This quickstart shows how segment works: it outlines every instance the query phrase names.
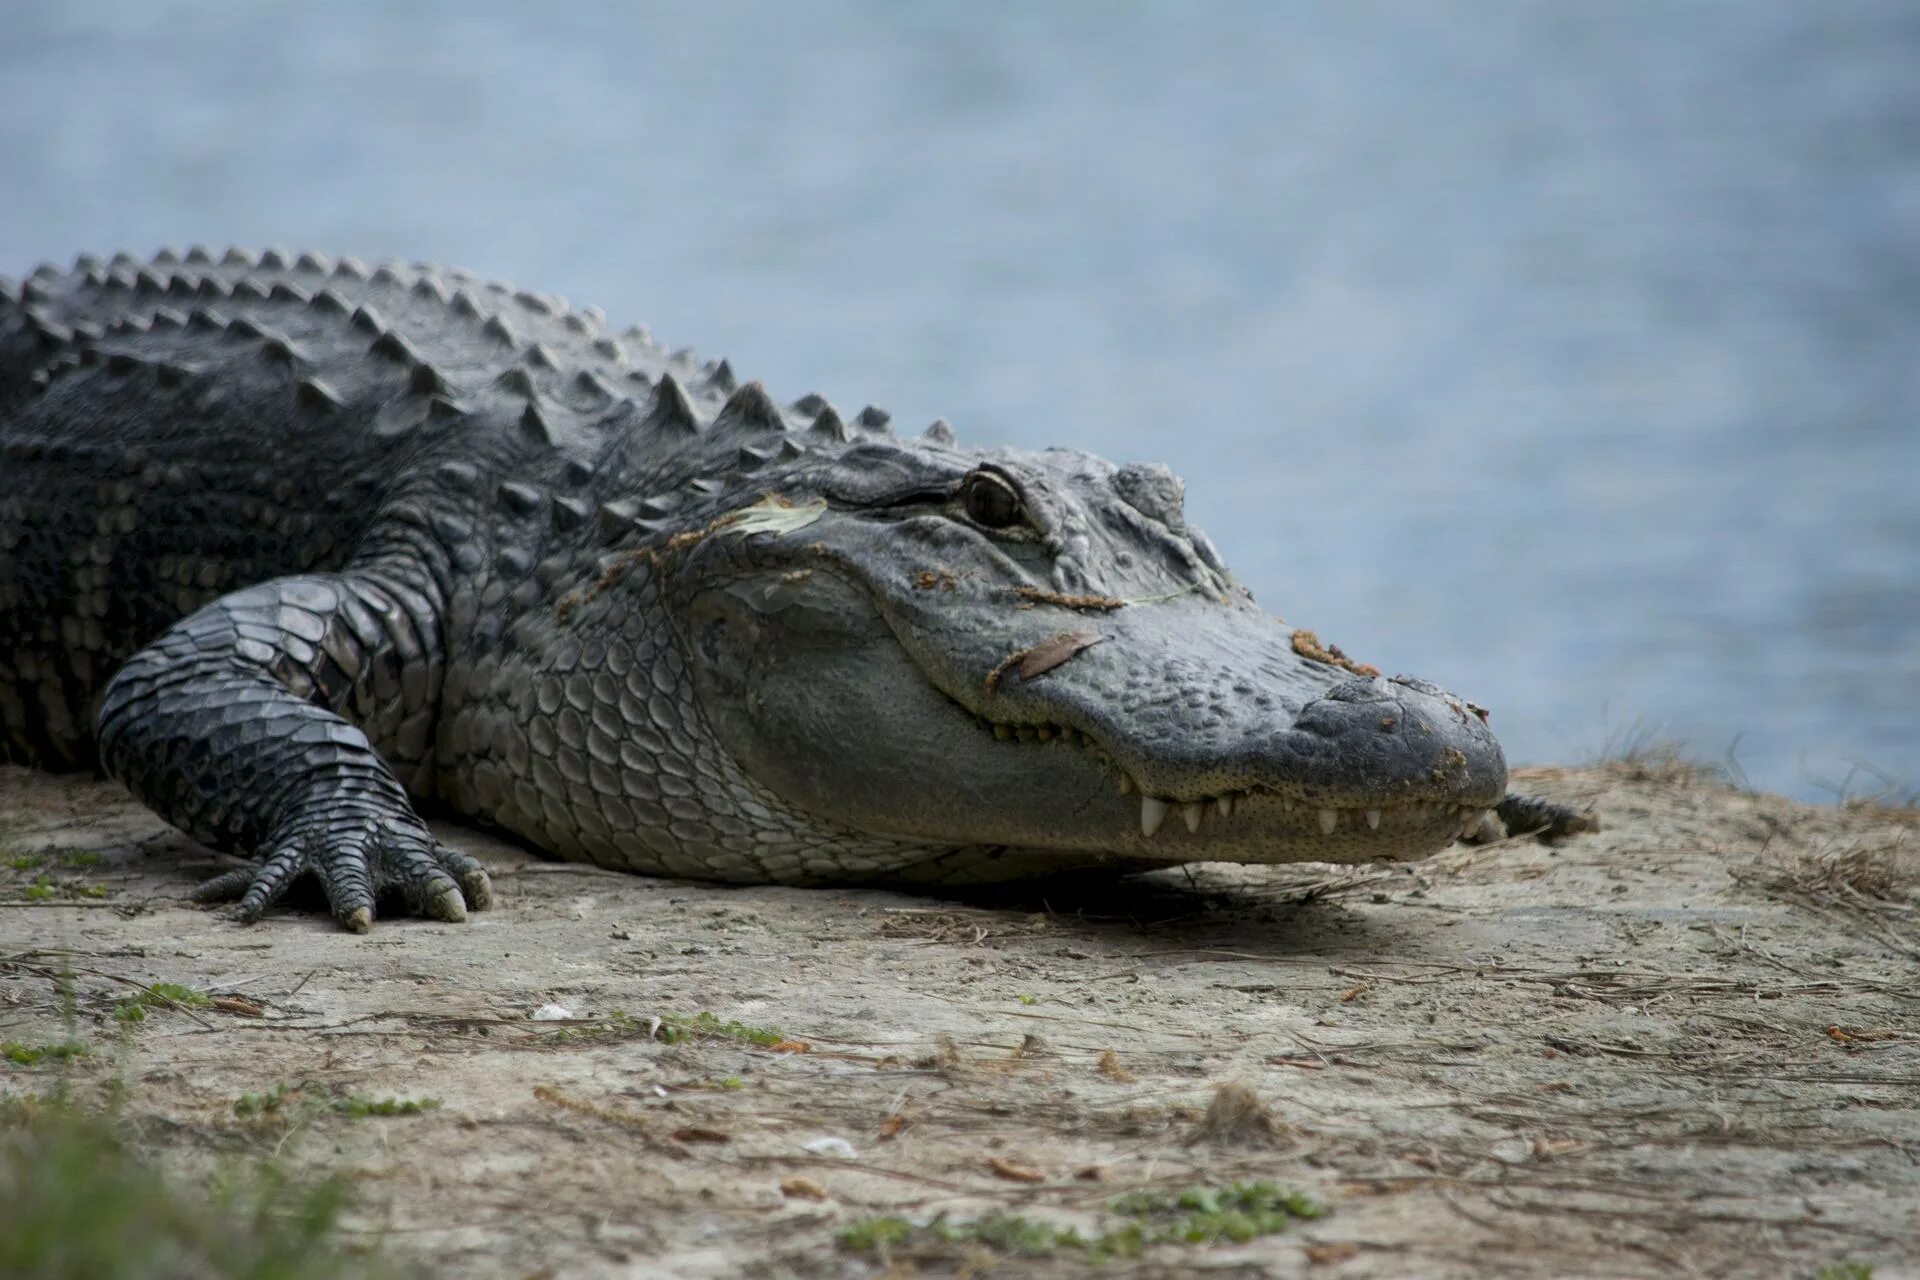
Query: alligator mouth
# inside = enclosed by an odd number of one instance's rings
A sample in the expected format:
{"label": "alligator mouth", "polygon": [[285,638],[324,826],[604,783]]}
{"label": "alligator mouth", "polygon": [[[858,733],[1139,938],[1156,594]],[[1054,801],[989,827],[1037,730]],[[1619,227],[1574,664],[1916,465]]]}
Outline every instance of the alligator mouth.
{"label": "alligator mouth", "polygon": [[1433,840],[1436,833],[1465,835],[1478,827],[1498,798],[1480,804],[1400,799],[1342,803],[1265,785],[1182,799],[1151,795],[1090,732],[1056,723],[1018,724],[994,721],[956,703],[965,714],[1001,744],[1085,750],[1113,780],[1119,796],[1140,795],[1140,833],[1150,840],[1176,817],[1190,835],[1200,835],[1204,826],[1227,835],[1237,812],[1262,811],[1264,827],[1284,837],[1288,827],[1302,839],[1378,839],[1383,848]]}

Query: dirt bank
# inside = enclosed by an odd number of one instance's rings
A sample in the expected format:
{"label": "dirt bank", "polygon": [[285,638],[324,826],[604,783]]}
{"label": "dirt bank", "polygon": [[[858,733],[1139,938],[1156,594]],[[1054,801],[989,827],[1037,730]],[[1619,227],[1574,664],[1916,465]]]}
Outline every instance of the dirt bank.
{"label": "dirt bank", "polygon": [[[500,906],[463,927],[394,920],[357,939],[316,917],[283,915],[246,930],[181,898],[213,863],[107,785],[0,769],[0,1039],[32,1043],[78,1038],[94,1052],[64,1067],[83,1100],[122,1088],[121,1121],[166,1162],[191,1171],[234,1151],[272,1153],[302,1169],[348,1171],[361,1193],[354,1223],[395,1254],[473,1276],[671,1275],[1056,1274],[1080,1266],[1083,1251],[1035,1229],[1036,1259],[919,1231],[880,1254],[850,1249],[835,1232],[885,1216],[966,1224],[997,1212],[1095,1235],[1131,1221],[1108,1207],[1122,1193],[1266,1179],[1300,1188],[1327,1208],[1323,1217],[1243,1244],[1160,1244],[1105,1264],[1105,1275],[1802,1275],[1861,1261],[1879,1278],[1920,1274],[1920,826],[1913,812],[1818,808],[1732,790],[1680,766],[1613,765],[1590,771],[1533,770],[1526,786],[1599,809],[1607,830],[1554,849],[1526,842],[1454,850],[1417,866],[1377,869],[1204,867],[1100,887],[965,902],[883,892],[718,888],[546,863],[483,835],[442,829],[493,867]],[[158,982],[217,997],[185,1010],[156,999],[141,1022],[114,1015]],[[0,1093],[43,1092],[61,1067],[0,1065]],[[360,1115],[387,1098],[439,1101],[425,1114]],[[78,999],[62,1013],[62,969]]]}

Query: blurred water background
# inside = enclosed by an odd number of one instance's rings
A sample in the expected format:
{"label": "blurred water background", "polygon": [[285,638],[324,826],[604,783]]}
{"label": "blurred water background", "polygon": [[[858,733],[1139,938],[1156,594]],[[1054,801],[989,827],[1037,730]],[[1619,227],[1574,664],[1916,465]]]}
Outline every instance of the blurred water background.
{"label": "blurred water background", "polygon": [[1676,738],[1711,759],[1730,754],[1753,784],[1813,798],[1920,784],[1920,7],[1907,0],[1614,0],[1610,3],[906,4],[884,0],[766,6],[9,0],[0,11],[0,272],[93,251],[232,242],[447,261],[589,303],[762,379],[783,399],[817,388],[848,408],[879,402],[904,426],[948,416],[967,442],[1070,445],[1119,459],[1163,459],[1188,479],[1188,508],[1267,607],[1389,670],[1419,672],[1487,705],[1513,760],[1578,762],[1637,738]]}

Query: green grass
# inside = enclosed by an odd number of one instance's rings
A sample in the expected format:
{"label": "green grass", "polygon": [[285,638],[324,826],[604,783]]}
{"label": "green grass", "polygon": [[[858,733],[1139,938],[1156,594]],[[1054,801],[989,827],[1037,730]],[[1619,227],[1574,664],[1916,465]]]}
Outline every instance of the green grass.
{"label": "green grass", "polygon": [[100,863],[100,854],[89,851],[46,851],[28,854],[17,854],[0,848],[0,870],[25,873],[38,872],[21,890],[27,902],[48,902],[63,896],[80,899],[103,899],[111,892],[106,885],[56,880],[46,869],[51,865],[75,869],[92,868]]}
{"label": "green grass", "polygon": [[731,1020],[723,1021],[710,1012],[702,1011],[689,1018],[679,1015],[663,1015],[660,1039],[669,1044],[697,1038],[738,1040],[764,1047],[771,1047],[788,1039],[779,1029],[755,1027]]}
{"label": "green grass", "polygon": [[1111,1200],[1106,1208],[1127,1221],[1089,1236],[1075,1228],[1019,1215],[996,1213],[974,1220],[954,1221],[942,1215],[921,1226],[899,1217],[876,1217],[853,1222],[835,1234],[841,1248],[859,1252],[887,1252],[895,1245],[976,1245],[1007,1256],[1044,1257],[1070,1251],[1092,1262],[1138,1257],[1151,1245],[1168,1244],[1195,1247],[1242,1243],[1287,1230],[1293,1222],[1321,1217],[1325,1209],[1300,1193],[1266,1182],[1211,1187],[1197,1186],[1174,1194],[1134,1193]]}
{"label": "green grass", "polygon": [[114,1017],[121,1022],[144,1022],[150,1009],[185,1009],[209,1006],[213,1002],[207,994],[174,983],[156,982],[137,995],[121,1001],[115,1006]]}
{"label": "green grass", "polygon": [[347,1198],[347,1184],[337,1179],[303,1185],[272,1164],[234,1164],[203,1185],[168,1179],[138,1155],[107,1121],[54,1104],[14,1100],[0,1115],[0,1275],[13,1280],[170,1280],[174,1277],[204,1277],[208,1280],[367,1280],[399,1274],[377,1258],[347,1249],[334,1239]]}
{"label": "green grass", "polygon": [[843,1248],[865,1252],[877,1250],[884,1246],[905,1242],[918,1230],[910,1221],[897,1217],[875,1217],[855,1221],[837,1231],[835,1235],[836,1240]]}
{"label": "green grass", "polygon": [[380,1098],[355,1095],[333,1101],[332,1109],[338,1113],[352,1117],[381,1117],[417,1115],[438,1110],[442,1105],[441,1099],[433,1098],[410,1099]]}
{"label": "green grass", "polygon": [[89,1055],[91,1051],[87,1046],[75,1041],[29,1044],[18,1041],[0,1041],[0,1058],[18,1066],[31,1067],[46,1061],[59,1062]]}
{"label": "green grass", "polygon": [[301,1119],[328,1112],[352,1118],[410,1116],[436,1111],[444,1104],[437,1098],[404,1099],[363,1095],[350,1095],[335,1097],[309,1097],[304,1086],[294,1086],[282,1083],[264,1093],[247,1092],[235,1100],[233,1108],[236,1117],[245,1120],[272,1118]]}

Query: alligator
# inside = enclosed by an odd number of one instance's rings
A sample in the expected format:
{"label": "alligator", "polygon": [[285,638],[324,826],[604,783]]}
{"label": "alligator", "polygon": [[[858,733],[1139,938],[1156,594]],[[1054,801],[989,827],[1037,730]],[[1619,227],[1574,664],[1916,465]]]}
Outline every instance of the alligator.
{"label": "alligator", "polygon": [[418,814],[425,805],[514,835],[547,854],[645,874],[752,883],[973,883],[1099,867],[1125,872],[1206,860],[1258,863],[1423,858],[1499,807],[1572,830],[1574,815],[1505,796],[1506,762],[1482,710],[1420,678],[1386,677],[1262,611],[1183,511],[1183,484],[1166,468],[1058,450],[962,449],[943,420],[908,440],[874,407],[847,418],[816,393],[784,405],[730,368],[607,326],[601,311],[430,265],[200,248],[46,266],[0,288],[0,736],[7,761],[52,769],[101,769],[194,840],[248,860],[195,892],[250,922],[311,874],[341,926],[364,933],[381,907],[454,922],[493,900],[482,864],[435,839]]}

